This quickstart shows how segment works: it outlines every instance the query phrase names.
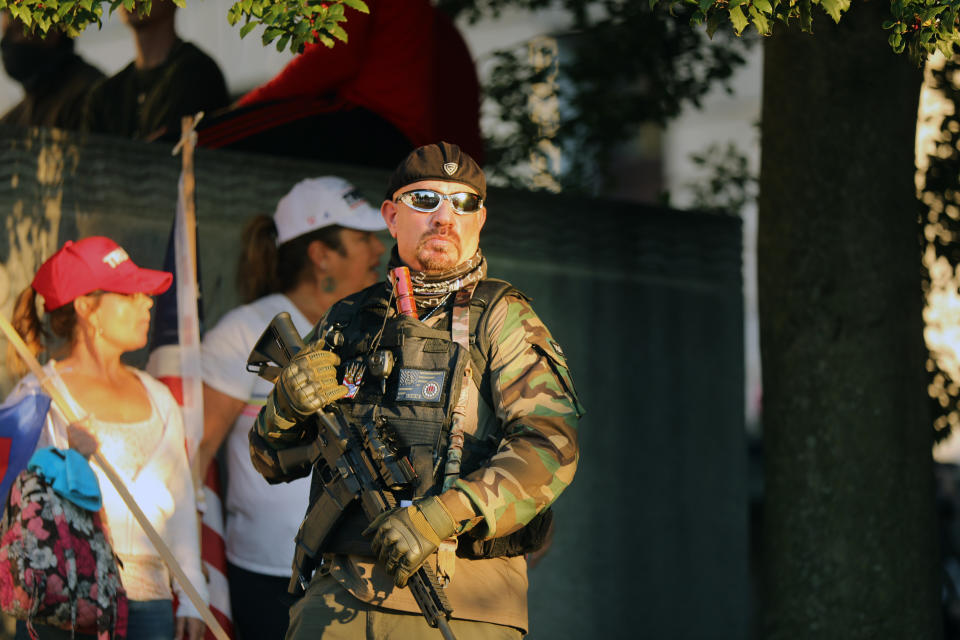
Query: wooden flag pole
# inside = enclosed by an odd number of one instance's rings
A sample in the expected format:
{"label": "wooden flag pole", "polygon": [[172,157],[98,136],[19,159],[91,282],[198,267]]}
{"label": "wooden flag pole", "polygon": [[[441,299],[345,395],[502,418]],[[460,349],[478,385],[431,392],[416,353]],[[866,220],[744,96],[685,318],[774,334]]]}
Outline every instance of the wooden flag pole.
{"label": "wooden flag pole", "polygon": [[179,150],[182,154],[182,168],[185,218],[187,230],[189,252],[192,263],[195,267],[197,263],[196,232],[195,182],[194,165],[193,160],[197,137],[195,127],[203,117],[202,111],[193,116],[183,116],[182,121],[182,138],[173,151],[175,155]]}
{"label": "wooden flag pole", "polygon": [[[189,458],[194,462],[203,431],[202,390],[200,356],[200,317],[196,203],[195,199],[196,183],[194,169],[194,155],[197,138],[195,127],[204,115],[202,111],[193,116],[182,117],[182,137],[173,152],[181,152],[182,166],[178,190],[178,203],[173,228],[174,265],[176,288],[177,334],[179,367],[177,375],[181,380],[182,406]],[[197,476],[197,470],[191,465],[195,488],[203,487],[203,479]]]}

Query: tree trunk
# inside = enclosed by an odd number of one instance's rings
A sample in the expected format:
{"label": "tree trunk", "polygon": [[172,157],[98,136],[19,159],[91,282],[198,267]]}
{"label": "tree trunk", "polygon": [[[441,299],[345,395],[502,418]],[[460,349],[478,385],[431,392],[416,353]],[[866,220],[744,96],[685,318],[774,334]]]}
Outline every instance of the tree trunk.
{"label": "tree trunk", "polygon": [[940,638],[938,564],[931,455],[932,429],[927,418],[923,371],[919,222],[914,183],[914,142],[921,70],[905,56],[895,56],[880,25],[888,6],[881,2],[856,2],[838,26],[826,19],[815,22],[814,36],[786,28],[765,41],[761,191],[759,202],[758,265],[763,376],[766,483],[762,607],[764,637],[787,640],[810,638]]}

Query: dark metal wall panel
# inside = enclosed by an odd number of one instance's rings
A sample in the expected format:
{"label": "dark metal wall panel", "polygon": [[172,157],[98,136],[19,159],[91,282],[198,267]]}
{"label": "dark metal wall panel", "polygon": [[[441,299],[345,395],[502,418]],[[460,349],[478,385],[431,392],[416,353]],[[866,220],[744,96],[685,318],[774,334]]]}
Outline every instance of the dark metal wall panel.
{"label": "dark metal wall panel", "polygon": [[[740,225],[736,219],[609,201],[490,189],[488,219],[481,243],[494,276],[506,278],[534,298],[534,306],[566,350],[587,414],[580,427],[582,451],[577,479],[557,503],[557,531],[551,552],[530,574],[531,638],[599,638],[740,639],[749,636],[749,588],[747,570],[747,472],[743,406],[743,338]],[[180,161],[164,146],[35,130],[28,132],[0,128],[0,207],[6,220],[0,239],[0,311],[10,315],[13,295],[28,282],[40,261],[67,238],[100,233],[116,238],[141,265],[160,267],[173,215]],[[250,215],[268,213],[292,184],[303,177],[334,173],[352,180],[373,203],[381,201],[385,172],[201,149],[196,158],[200,249],[205,310],[210,324],[236,303],[232,282],[241,226]],[[11,381],[0,379],[5,392]]]}
{"label": "dark metal wall panel", "polygon": [[607,275],[544,273],[535,263],[528,268],[517,260],[497,271],[534,296],[534,305],[566,350],[588,415],[581,423],[581,462],[576,480],[557,504],[558,528],[552,552],[531,573],[532,637],[549,638],[746,638],[747,524],[745,501],[745,437],[743,428],[740,299],[719,288],[687,287]]}

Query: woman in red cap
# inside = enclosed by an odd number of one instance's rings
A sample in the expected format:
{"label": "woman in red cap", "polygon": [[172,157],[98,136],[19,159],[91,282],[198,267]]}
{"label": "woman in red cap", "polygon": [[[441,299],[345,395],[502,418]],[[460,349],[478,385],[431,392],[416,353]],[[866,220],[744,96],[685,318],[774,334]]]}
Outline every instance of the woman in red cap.
{"label": "woman in red cap", "polygon": [[[138,267],[121,247],[107,237],[92,237],[66,244],[40,267],[31,285],[17,297],[12,323],[36,355],[45,352],[49,358],[44,368],[82,420],[78,424],[66,425],[58,412],[50,411],[38,446],[72,447],[88,457],[97,449],[113,465],[152,524],[168,544],[194,586],[206,597],[206,588],[202,573],[193,487],[184,445],[184,431],[179,407],[165,385],[120,361],[123,354],[147,345],[152,297],[170,288],[172,274]],[[114,488],[99,468],[93,467],[100,482],[105,517],[114,551],[121,560],[121,578],[129,600],[128,638],[132,640],[200,639],[206,627],[190,601],[176,584],[180,604],[174,621],[170,575],[166,566]],[[38,380],[31,373],[21,380],[10,396],[17,397],[40,392]],[[39,627],[41,640],[72,637],[70,631]],[[42,297],[50,332],[46,331],[37,311],[37,296]],[[28,638],[26,625],[19,620],[16,638]],[[12,369],[23,371],[22,363],[7,356]],[[54,354],[51,348],[59,343],[63,346]]]}

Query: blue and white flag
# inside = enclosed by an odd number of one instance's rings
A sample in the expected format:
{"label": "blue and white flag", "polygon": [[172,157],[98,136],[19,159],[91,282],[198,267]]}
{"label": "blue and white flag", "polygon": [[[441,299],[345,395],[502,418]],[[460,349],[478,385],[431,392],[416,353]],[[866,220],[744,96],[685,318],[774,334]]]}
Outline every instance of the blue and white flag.
{"label": "blue and white flag", "polygon": [[4,502],[17,475],[24,470],[37,445],[51,401],[48,396],[41,394],[32,394],[24,397],[13,405],[0,407],[0,482],[0,497]]}

